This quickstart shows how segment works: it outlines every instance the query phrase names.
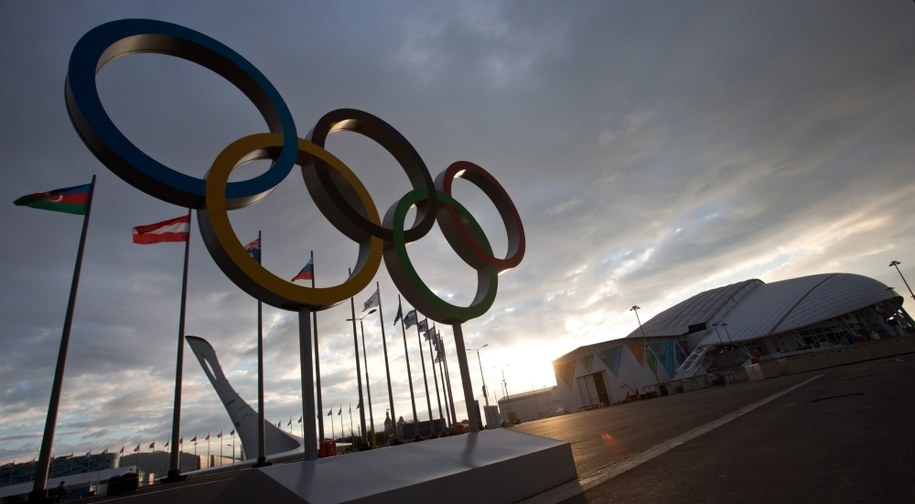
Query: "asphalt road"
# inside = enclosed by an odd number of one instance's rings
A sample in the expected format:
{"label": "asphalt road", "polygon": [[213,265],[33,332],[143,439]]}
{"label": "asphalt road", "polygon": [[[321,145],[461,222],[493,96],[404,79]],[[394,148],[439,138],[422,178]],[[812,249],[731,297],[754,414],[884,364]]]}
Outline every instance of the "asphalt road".
{"label": "asphalt road", "polygon": [[911,354],[757,382],[741,383],[527,423],[514,428],[519,431],[570,441],[583,493],[572,498],[557,492],[551,500],[569,503],[710,502],[915,503],[915,400],[915,356]]}

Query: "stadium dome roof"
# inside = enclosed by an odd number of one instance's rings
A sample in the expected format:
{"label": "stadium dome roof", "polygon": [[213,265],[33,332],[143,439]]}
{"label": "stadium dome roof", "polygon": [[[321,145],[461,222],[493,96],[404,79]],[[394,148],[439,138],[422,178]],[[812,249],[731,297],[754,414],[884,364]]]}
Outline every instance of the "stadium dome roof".
{"label": "stadium dome roof", "polygon": [[[884,301],[900,297],[883,283],[861,275],[842,273],[830,273],[801,277],[767,284],[757,279],[749,280],[703,292],[692,297],[662,312],[644,323],[642,327],[647,337],[664,337],[679,336],[708,329],[707,334],[696,347],[700,347],[728,342],[746,341],[807,326]],[[637,327],[627,338],[641,338],[641,332]]]}

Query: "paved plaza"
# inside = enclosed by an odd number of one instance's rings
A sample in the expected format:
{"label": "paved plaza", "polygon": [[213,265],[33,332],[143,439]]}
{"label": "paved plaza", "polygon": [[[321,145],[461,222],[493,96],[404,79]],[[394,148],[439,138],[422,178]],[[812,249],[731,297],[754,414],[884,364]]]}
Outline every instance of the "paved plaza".
{"label": "paved plaza", "polygon": [[543,420],[514,427],[520,431],[571,441],[580,482],[542,496],[536,502],[665,502],[831,502],[915,502],[915,464],[912,460],[915,418],[915,353],[812,372],[720,387]]}

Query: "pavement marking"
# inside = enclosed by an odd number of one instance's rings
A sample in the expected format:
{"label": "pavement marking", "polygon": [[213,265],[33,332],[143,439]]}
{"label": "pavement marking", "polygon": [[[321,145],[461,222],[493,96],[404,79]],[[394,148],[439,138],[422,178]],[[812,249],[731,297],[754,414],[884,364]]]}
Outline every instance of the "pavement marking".
{"label": "pavement marking", "polygon": [[657,457],[676,447],[684,444],[740,417],[813,381],[825,375],[821,374],[785,389],[740,409],[680,435],[658,444],[635,455],[613,463],[584,475],[577,480],[565,484],[524,501],[523,504],[537,504],[558,503],[576,496],[617,476]]}

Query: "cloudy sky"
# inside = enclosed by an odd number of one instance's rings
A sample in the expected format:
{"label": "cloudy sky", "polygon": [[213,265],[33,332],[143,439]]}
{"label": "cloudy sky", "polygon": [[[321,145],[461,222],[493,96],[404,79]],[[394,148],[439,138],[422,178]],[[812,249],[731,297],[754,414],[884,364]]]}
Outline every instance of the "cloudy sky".
{"label": "cloudy sky", "polygon": [[[399,130],[422,156],[433,176],[458,159],[487,168],[510,193],[524,221],[528,249],[522,264],[500,276],[499,294],[489,313],[464,325],[467,347],[478,348],[487,385],[500,398],[503,375],[510,394],[554,384],[550,360],[582,345],[625,336],[637,326],[629,307],[638,303],[643,320],[702,290],[753,278],[772,281],[829,271],[867,275],[906,292],[889,260],[902,260],[902,272],[915,280],[913,161],[915,157],[915,4],[909,1],[484,2],[275,2],[268,9],[251,2],[5,2],[2,22],[2,129],[3,268],[0,272],[0,462],[37,457],[80,232],[81,217],[12,206],[19,195],[85,183],[98,176],[54,451],[62,455],[169,439],[183,248],[180,244],[133,245],[130,228],[182,215],[185,210],[142,193],[102,166],[84,146],[68,120],[63,91],[70,51],[83,33],[106,21],[132,17],[169,21],[200,31],[232,47],[262,71],[283,96],[303,137],[323,114],[338,108],[358,108],[379,116]],[[241,136],[266,130],[255,106],[227,81],[192,63],[162,55],[140,54],[115,60],[98,74],[99,93],[108,113],[133,142],[162,163],[201,178],[222,148]],[[296,170],[263,202],[231,213],[234,229],[243,242],[264,234],[264,264],[280,277],[292,278],[314,250],[318,285],[343,282],[358,250],[319,213]],[[256,405],[256,301],[229,281],[209,256],[194,225],[191,244],[187,332],[211,340],[236,390]],[[285,423],[301,415],[296,313],[265,308],[267,417]],[[318,313],[324,409],[347,409],[357,403],[349,302]],[[378,145],[355,133],[340,133],[326,145],[364,181],[381,213],[404,194],[409,182],[392,157]],[[436,230],[409,247],[411,258],[430,287],[452,302],[468,304],[475,293],[475,276]],[[232,428],[193,355],[186,353],[182,432],[186,438]],[[398,295],[384,267],[378,272],[397,415],[412,418],[403,340],[393,323]],[[382,423],[387,402],[380,320],[374,313],[364,319],[375,422]],[[500,254],[507,248],[504,227],[492,204],[473,185],[460,181],[455,195],[478,219]],[[407,338],[420,418],[426,411],[416,335]],[[456,398],[461,396],[451,330],[443,327]],[[481,398],[478,360],[470,353],[476,398]],[[374,289],[374,283],[356,297],[357,314]],[[267,165],[255,163],[236,178],[245,178]]]}

